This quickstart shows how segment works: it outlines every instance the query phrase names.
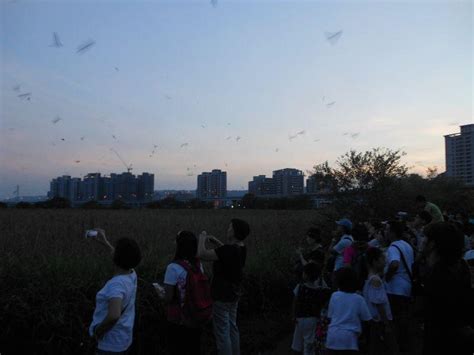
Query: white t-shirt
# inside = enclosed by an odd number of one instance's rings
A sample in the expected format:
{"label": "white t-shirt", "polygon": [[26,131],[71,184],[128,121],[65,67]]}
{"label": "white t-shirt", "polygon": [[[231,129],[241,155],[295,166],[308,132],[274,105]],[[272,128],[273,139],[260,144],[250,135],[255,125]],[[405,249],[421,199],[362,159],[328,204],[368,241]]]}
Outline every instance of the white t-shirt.
{"label": "white t-shirt", "polygon": [[[386,290],[385,285],[381,279],[377,275],[373,275],[366,280],[363,290],[363,295],[366,302],[369,310],[374,321],[382,321],[376,306],[378,304],[382,305],[384,309],[388,320],[393,320],[390,306]],[[373,287],[370,282],[373,279],[379,280],[381,285],[380,287]]]}
{"label": "white t-shirt", "polygon": [[96,294],[96,307],[93,315],[93,319],[89,329],[89,333],[92,337],[94,328],[104,320],[108,313],[108,305],[111,298],[118,298],[122,299],[122,313],[119,319],[116,323],[98,342],[98,349],[105,351],[119,352],[126,351],[132,343],[133,337],[133,328],[135,316],[135,306],[137,283],[137,276],[134,270],[130,274],[124,275],[117,275],[110,279],[100,291]]}
{"label": "white t-shirt", "polygon": [[328,309],[328,317],[330,321],[327,334],[326,347],[333,350],[358,350],[358,337],[362,330],[361,322],[371,320],[372,318],[370,312],[364,299],[361,295],[354,293],[349,293],[338,291],[331,296]]}
{"label": "white t-shirt", "polygon": [[394,246],[396,246],[400,249],[411,272],[412,272],[412,266],[414,262],[414,253],[412,247],[406,242],[401,239],[391,243],[387,251],[387,267],[394,261],[399,261],[399,266],[392,278],[387,284],[387,293],[390,294],[410,297],[412,287],[410,277],[401,258],[400,251]]}
{"label": "white t-shirt", "polygon": [[334,271],[338,270],[344,266],[343,259],[343,250],[353,244],[353,237],[347,234],[342,236],[338,243],[333,247],[333,250],[337,252],[337,255],[335,260],[335,264]]}
{"label": "white t-shirt", "polygon": [[474,250],[468,250],[464,255],[464,260],[473,260],[474,258]]}

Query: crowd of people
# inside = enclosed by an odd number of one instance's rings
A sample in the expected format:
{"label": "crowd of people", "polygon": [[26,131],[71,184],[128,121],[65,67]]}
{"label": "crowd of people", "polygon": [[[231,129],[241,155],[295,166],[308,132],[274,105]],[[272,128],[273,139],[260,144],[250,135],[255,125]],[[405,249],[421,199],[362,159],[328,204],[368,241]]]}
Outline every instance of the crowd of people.
{"label": "crowd of people", "polygon": [[[420,352],[424,354],[472,354],[474,349],[474,221],[465,213],[446,215],[434,204],[419,195],[415,200],[418,212],[412,220],[404,212],[387,221],[370,220],[354,223],[346,217],[337,221],[329,244],[319,228],[311,227],[306,233],[303,247],[298,248],[294,270],[296,285],[293,290],[294,298],[291,314],[295,325],[291,350],[298,354],[398,354]],[[165,302],[168,325],[169,353],[174,354],[201,354],[202,328],[211,321],[218,355],[240,355],[240,338],[237,323],[237,315],[247,251],[244,242],[250,231],[249,224],[241,219],[232,219],[227,230],[226,243],[203,231],[199,236],[189,231],[181,231],[176,235],[176,255],[166,268],[163,285],[155,284],[157,295]],[[96,355],[127,354],[132,345],[137,281],[135,270],[141,260],[140,248],[134,240],[126,238],[118,240],[113,247],[102,230],[97,228],[98,236],[94,239],[110,248],[115,269],[114,275],[97,294],[95,310],[89,332],[97,341]],[[201,262],[212,262],[212,279],[207,277]]]}

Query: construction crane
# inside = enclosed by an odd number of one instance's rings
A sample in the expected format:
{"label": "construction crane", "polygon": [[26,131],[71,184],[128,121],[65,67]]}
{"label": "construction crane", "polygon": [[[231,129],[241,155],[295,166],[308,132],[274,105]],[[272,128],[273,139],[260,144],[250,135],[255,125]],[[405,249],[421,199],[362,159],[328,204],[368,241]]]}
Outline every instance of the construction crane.
{"label": "construction crane", "polygon": [[13,190],[13,194],[16,196],[16,200],[19,201],[20,197],[20,186],[18,185],[16,185],[16,187],[14,191]]}
{"label": "construction crane", "polygon": [[111,148],[110,150],[113,151],[124,165],[126,168],[128,173],[130,173],[132,169],[133,171],[132,164],[127,165],[127,164],[124,160],[115,149]]}

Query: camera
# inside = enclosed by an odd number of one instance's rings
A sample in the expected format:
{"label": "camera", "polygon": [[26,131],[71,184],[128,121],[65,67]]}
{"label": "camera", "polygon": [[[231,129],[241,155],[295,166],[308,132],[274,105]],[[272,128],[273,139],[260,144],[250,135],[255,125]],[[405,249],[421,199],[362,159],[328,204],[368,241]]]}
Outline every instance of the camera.
{"label": "camera", "polygon": [[85,233],[85,237],[88,238],[96,238],[98,236],[98,232],[95,230],[87,230]]}

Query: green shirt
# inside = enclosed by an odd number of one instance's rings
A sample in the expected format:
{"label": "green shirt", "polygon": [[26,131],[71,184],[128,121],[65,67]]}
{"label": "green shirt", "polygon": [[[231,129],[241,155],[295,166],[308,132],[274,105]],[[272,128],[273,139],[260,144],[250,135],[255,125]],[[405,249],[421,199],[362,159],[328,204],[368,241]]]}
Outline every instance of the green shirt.
{"label": "green shirt", "polygon": [[432,223],[443,222],[444,222],[444,218],[441,211],[438,206],[430,202],[427,202],[424,210],[428,212],[432,217]]}

